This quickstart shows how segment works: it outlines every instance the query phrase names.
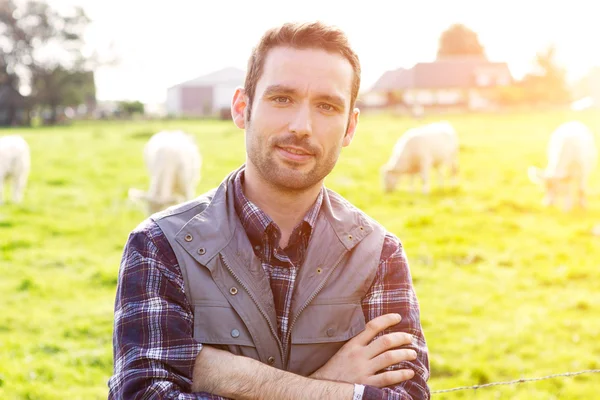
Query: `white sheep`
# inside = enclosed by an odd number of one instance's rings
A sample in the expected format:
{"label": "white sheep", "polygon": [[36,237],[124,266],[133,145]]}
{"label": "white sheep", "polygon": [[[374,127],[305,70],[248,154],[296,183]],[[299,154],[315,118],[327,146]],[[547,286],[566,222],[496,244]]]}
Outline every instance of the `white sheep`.
{"label": "white sheep", "polygon": [[3,190],[6,181],[11,180],[12,186],[12,199],[14,203],[20,203],[23,199],[30,171],[30,147],[23,137],[19,135],[8,135],[0,138],[0,204],[3,204]]}
{"label": "white sheep", "polygon": [[420,174],[423,182],[423,193],[428,194],[430,190],[429,176],[432,169],[437,170],[440,183],[440,187],[444,186],[443,179],[443,166],[448,169],[452,178],[452,184],[456,186],[459,163],[458,159],[459,149],[459,141],[455,130],[449,122],[442,121],[409,129],[398,139],[393,149],[392,154],[387,163],[382,166],[380,170],[384,191],[389,192],[394,190],[398,179],[403,175],[410,175],[410,190],[413,191],[413,183],[414,175]]}
{"label": "white sheep", "polygon": [[151,137],[144,148],[144,158],[147,170],[150,176],[150,186],[147,192],[133,188],[129,188],[129,198],[134,201],[144,201],[147,206],[147,212],[151,214],[161,210],[169,206],[189,200],[194,197],[196,187],[201,177],[202,157],[193,137],[182,131],[160,131]]}
{"label": "white sheep", "polygon": [[543,170],[534,166],[528,167],[528,175],[531,181],[544,186],[545,190],[545,196],[542,202],[544,206],[554,205],[558,196],[564,197],[564,210],[569,211],[573,205],[572,197],[574,185],[577,189],[579,204],[582,208],[586,208],[586,186],[588,177],[595,167],[597,160],[597,151],[594,136],[590,129],[580,121],[569,121],[558,126],[551,134],[547,149],[547,167]]}

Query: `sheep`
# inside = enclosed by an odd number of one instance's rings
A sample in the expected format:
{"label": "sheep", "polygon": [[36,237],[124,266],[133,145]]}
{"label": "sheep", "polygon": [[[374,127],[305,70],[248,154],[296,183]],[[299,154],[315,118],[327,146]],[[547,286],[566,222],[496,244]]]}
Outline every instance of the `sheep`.
{"label": "sheep", "polygon": [[30,147],[23,137],[19,135],[8,135],[0,138],[0,204],[3,204],[3,189],[6,181],[11,180],[12,186],[12,201],[15,203],[21,203],[23,199],[30,171]]}
{"label": "sheep", "polygon": [[451,174],[453,186],[457,186],[459,142],[455,129],[447,121],[441,121],[408,129],[397,141],[393,149],[392,154],[387,163],[382,166],[380,170],[384,192],[390,192],[394,190],[398,179],[404,174],[410,175],[410,191],[413,192],[413,179],[415,174],[420,174],[423,182],[422,190],[425,195],[430,193],[429,173],[432,168],[437,170],[440,183],[440,187],[444,186],[442,167],[447,167]]}
{"label": "sheep", "polygon": [[147,192],[130,187],[128,195],[132,201],[142,201],[146,203],[148,213],[153,214],[175,204],[189,200],[194,197],[196,187],[201,178],[202,157],[193,137],[182,131],[160,131],[152,136],[144,147],[143,155],[146,167],[150,177],[150,186]]}
{"label": "sheep", "polygon": [[547,148],[547,167],[543,170],[534,166],[528,166],[528,177],[533,183],[544,186],[545,194],[542,203],[545,207],[554,205],[558,196],[564,196],[564,211],[572,210],[573,204],[572,197],[573,193],[572,186],[577,186],[579,204],[580,208],[586,208],[586,185],[588,177],[595,167],[597,160],[597,151],[594,136],[590,129],[582,122],[574,120],[566,122],[558,126],[551,134]]}

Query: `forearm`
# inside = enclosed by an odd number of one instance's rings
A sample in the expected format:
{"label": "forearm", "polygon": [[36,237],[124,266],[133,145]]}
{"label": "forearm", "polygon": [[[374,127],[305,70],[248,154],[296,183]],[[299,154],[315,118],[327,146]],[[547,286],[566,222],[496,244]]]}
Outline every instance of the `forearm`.
{"label": "forearm", "polygon": [[257,362],[261,366],[254,369],[256,376],[253,387],[254,391],[251,396],[245,397],[240,397],[240,399],[280,399],[284,400],[303,399],[344,399],[351,400],[354,392],[354,385],[349,383],[335,382],[312,379],[284,371],[273,368]]}
{"label": "forearm", "polygon": [[202,353],[209,348],[205,345],[196,362],[192,387],[192,391],[202,391],[238,400],[273,399],[287,400],[298,399],[344,399],[351,400],[354,392],[354,384],[312,379],[274,368],[253,359],[219,351],[216,356],[206,355],[212,359],[203,359]]}

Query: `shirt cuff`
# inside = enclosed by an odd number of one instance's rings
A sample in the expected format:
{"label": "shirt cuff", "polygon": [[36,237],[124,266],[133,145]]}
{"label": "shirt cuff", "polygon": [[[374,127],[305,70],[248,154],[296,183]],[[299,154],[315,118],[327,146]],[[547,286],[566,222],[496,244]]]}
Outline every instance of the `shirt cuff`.
{"label": "shirt cuff", "polygon": [[363,398],[364,389],[365,389],[364,385],[356,384],[354,384],[354,391],[353,400],[362,400]]}

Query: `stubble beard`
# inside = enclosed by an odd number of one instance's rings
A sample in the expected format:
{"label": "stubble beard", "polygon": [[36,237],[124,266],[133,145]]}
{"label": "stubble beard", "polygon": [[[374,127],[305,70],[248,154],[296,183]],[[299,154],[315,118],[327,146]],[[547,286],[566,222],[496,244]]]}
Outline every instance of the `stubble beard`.
{"label": "stubble beard", "polygon": [[[263,136],[254,134],[252,127],[248,124],[246,131],[247,157],[265,182],[284,192],[291,193],[301,192],[320,184],[325,177],[332,171],[336,164],[341,150],[341,146],[333,147],[325,156],[320,149],[304,140],[298,138],[293,134],[277,137],[271,137],[271,140],[266,140]],[[307,172],[305,165],[297,164],[292,161],[281,160],[277,153],[277,146],[292,145],[308,149],[314,156],[313,166]]]}

